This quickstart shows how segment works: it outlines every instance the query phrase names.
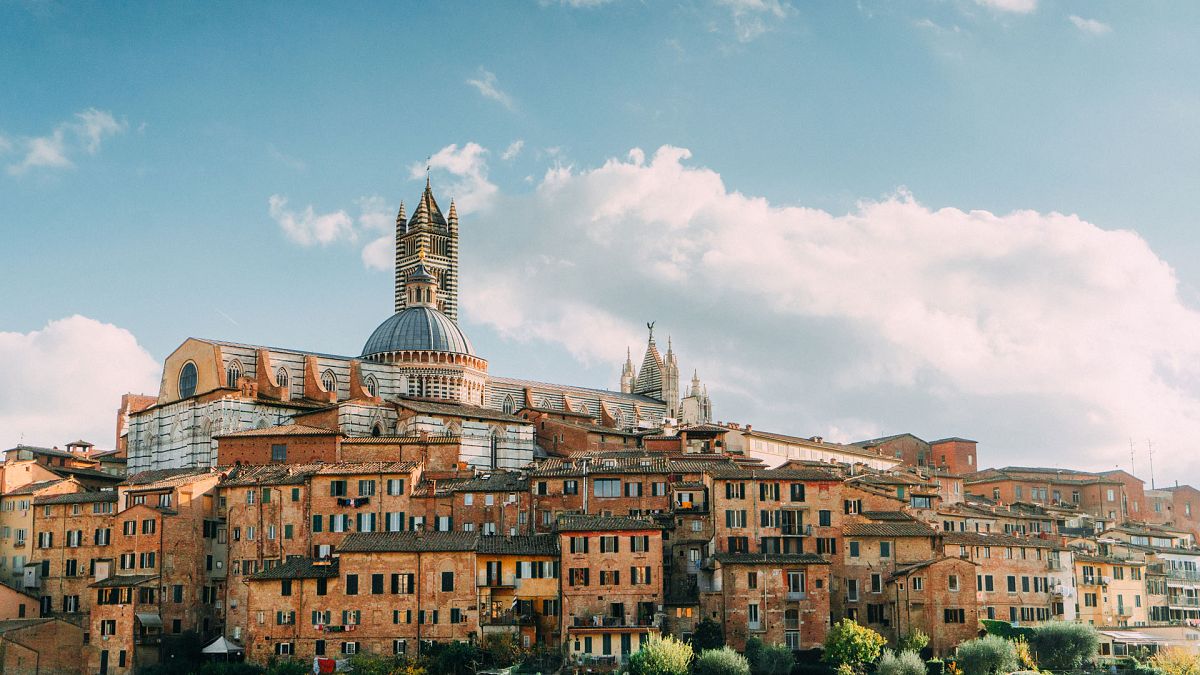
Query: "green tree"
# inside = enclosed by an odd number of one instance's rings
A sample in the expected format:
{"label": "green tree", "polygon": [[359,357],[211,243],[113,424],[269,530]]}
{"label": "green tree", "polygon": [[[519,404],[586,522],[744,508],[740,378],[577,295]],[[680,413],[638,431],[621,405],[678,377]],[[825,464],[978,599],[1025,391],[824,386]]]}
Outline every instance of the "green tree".
{"label": "green tree", "polygon": [[515,635],[508,633],[492,633],[484,637],[483,644],[483,649],[491,665],[498,668],[506,668],[520,662],[526,654]]}
{"label": "green tree", "polygon": [[986,636],[962,643],[956,650],[957,664],[965,675],[1002,675],[1019,669],[1019,663],[1014,645],[1006,639],[993,635]]}
{"label": "green tree", "polygon": [[836,623],[827,634],[822,659],[828,663],[848,666],[856,670],[860,669],[865,664],[873,662],[878,658],[882,647],[887,643],[884,637],[875,631],[859,625],[854,620],[846,618]]}
{"label": "green tree", "polygon": [[[789,675],[796,663],[794,654],[787,646],[778,644],[761,647],[751,665],[752,671],[757,675]],[[749,652],[746,656],[749,660]]]}
{"label": "green tree", "polygon": [[434,647],[428,661],[428,670],[431,675],[465,675],[475,672],[483,660],[483,653],[479,646],[470,642],[455,641]]}
{"label": "green tree", "polygon": [[722,625],[706,617],[699,622],[693,634],[691,643],[695,652],[701,652],[706,650],[717,649],[725,645],[724,631]]}
{"label": "green tree", "polygon": [[1029,642],[1041,667],[1054,670],[1076,669],[1084,662],[1094,657],[1098,650],[1099,642],[1097,632],[1091,625],[1060,621],[1056,621],[1041,625],[1033,629]]}
{"label": "green tree", "polygon": [[694,675],[750,675],[751,669],[747,658],[727,646],[719,649],[707,650],[701,653],[697,659],[693,671]]}
{"label": "green tree", "polygon": [[629,669],[630,675],[687,675],[694,656],[691,646],[678,640],[672,636],[664,637],[653,636],[630,658]]}
{"label": "green tree", "polygon": [[920,651],[929,645],[930,637],[919,628],[914,628],[910,633],[902,638],[898,643],[898,649],[900,652],[909,651],[916,652],[919,656]]}
{"label": "green tree", "polygon": [[743,654],[753,670],[755,668],[761,653],[764,647],[762,640],[757,637],[751,637],[746,640]]}
{"label": "green tree", "polygon": [[926,675],[926,666],[916,650],[904,650],[898,654],[890,650],[885,649],[876,667],[876,675]]}

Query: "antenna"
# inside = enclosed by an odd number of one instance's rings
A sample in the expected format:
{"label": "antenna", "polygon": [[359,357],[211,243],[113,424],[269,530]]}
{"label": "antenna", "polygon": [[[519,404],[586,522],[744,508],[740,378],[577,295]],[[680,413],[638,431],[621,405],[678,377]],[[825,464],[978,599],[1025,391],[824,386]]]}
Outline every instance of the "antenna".
{"label": "antenna", "polygon": [[1136,476],[1135,465],[1135,455],[1134,444],[1132,439],[1130,436],[1130,447],[1131,469],[1130,473]]}
{"label": "antenna", "polygon": [[1156,489],[1155,484],[1154,472],[1153,465],[1153,449],[1151,441],[1147,439],[1150,473],[1152,489]]}

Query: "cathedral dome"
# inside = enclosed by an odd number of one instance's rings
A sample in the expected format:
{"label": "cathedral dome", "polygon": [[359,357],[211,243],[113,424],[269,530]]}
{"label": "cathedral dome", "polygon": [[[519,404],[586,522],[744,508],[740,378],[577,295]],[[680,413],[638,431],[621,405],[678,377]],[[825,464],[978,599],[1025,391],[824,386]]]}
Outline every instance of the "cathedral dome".
{"label": "cathedral dome", "polygon": [[465,335],[451,319],[438,310],[428,306],[413,306],[402,310],[384,321],[371,335],[364,346],[362,357],[368,357],[391,352],[412,351],[426,351],[447,352],[474,355],[473,347]]}

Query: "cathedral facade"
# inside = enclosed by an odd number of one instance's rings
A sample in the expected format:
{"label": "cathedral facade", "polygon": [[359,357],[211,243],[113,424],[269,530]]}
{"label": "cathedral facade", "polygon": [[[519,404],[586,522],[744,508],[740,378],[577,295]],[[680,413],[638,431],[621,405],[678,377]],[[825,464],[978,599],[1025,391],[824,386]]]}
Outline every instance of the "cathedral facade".
{"label": "cathedral facade", "polygon": [[624,431],[651,430],[678,420],[701,422],[711,419],[711,403],[696,377],[686,397],[680,398],[678,364],[669,340],[666,355],[660,355],[651,330],[641,368],[635,371],[628,354],[619,391],[496,377],[458,325],[458,281],[459,221],[453,202],[444,216],[428,182],[410,218],[401,204],[396,223],[395,312],[374,330],[358,356],[343,356],[218,340],[189,338],[165,359],[157,401],[143,411],[128,414],[124,430],[130,471],[216,466],[218,436],[245,430],[313,424],[334,429],[346,437],[413,437],[430,435],[458,439],[461,462],[481,468],[522,468],[531,465],[538,452],[533,424],[520,416],[523,410],[539,409],[586,415],[594,426]]}

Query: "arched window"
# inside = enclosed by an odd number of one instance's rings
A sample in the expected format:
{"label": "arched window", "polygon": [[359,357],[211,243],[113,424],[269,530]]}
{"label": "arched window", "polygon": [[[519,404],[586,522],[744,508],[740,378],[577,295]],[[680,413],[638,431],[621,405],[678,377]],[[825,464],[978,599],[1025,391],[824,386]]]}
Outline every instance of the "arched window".
{"label": "arched window", "polygon": [[378,437],[382,435],[382,426],[380,423],[376,423],[371,430],[371,436]]}
{"label": "arched window", "polygon": [[178,380],[178,389],[180,398],[188,398],[195,394],[197,382],[197,370],[195,364],[189,360],[181,369]]}
{"label": "arched window", "polygon": [[622,411],[618,408],[613,408],[613,417],[616,428],[622,428],[624,425],[624,415]]}
{"label": "arched window", "polygon": [[331,392],[336,392],[337,388],[337,380],[335,375],[332,370],[326,370],[322,375],[321,382],[326,391]]}
{"label": "arched window", "polygon": [[506,396],[503,402],[502,409],[504,413],[508,414],[512,414],[516,408],[516,404],[515,400],[511,394]]}
{"label": "arched window", "polygon": [[553,407],[549,399],[543,397],[538,403],[538,407],[545,409],[552,409]]}
{"label": "arched window", "polygon": [[227,368],[227,387],[236,389],[243,370],[241,364],[236,360],[230,362]]}
{"label": "arched window", "polygon": [[280,387],[285,388],[289,387],[289,377],[288,372],[285,367],[280,367],[277,371],[277,382]]}
{"label": "arched window", "polygon": [[378,383],[375,376],[371,375],[366,378],[365,387],[368,394],[373,397],[377,395],[378,387]]}

